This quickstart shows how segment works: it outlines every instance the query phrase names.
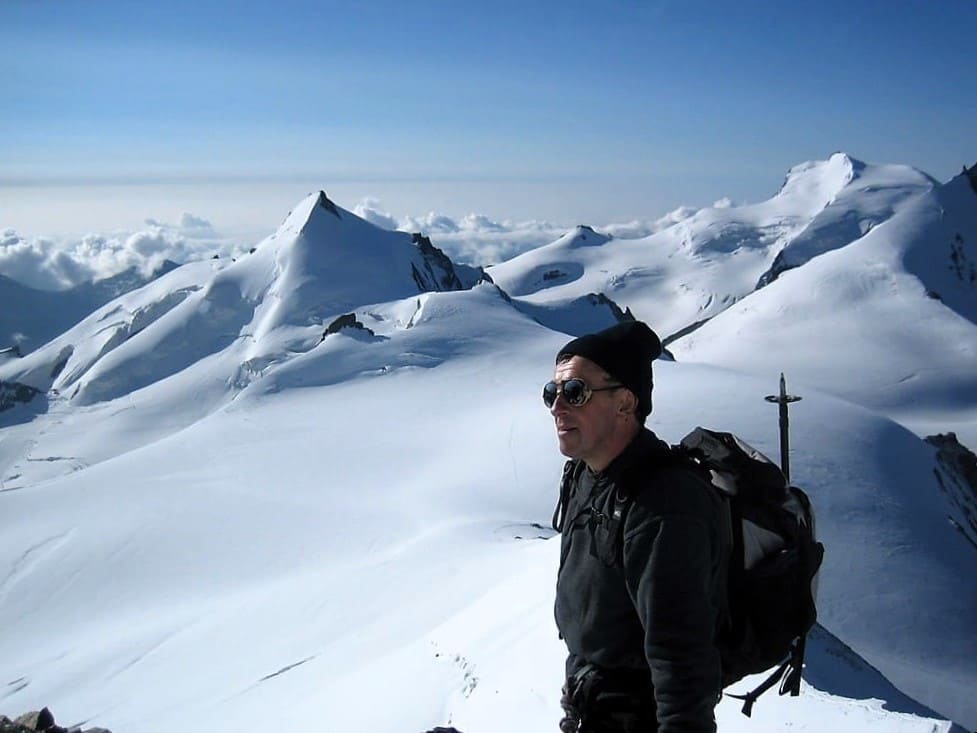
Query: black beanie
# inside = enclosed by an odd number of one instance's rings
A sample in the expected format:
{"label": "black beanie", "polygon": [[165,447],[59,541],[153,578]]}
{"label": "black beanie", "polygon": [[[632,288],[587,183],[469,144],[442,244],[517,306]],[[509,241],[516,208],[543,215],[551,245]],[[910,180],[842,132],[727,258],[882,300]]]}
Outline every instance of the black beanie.
{"label": "black beanie", "polygon": [[662,352],[660,338],[642,321],[621,322],[604,330],[575,339],[566,344],[557,355],[557,363],[566,355],[584,357],[595,363],[635,394],[638,400],[638,412],[643,420],[652,410],[652,363]]}

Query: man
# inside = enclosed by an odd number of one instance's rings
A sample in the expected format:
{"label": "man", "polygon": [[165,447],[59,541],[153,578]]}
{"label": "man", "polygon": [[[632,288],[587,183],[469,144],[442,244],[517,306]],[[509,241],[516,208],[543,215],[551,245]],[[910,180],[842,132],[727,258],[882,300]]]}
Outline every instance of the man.
{"label": "man", "polygon": [[652,361],[661,354],[661,342],[644,322],[628,322],[570,341],[557,355],[554,377],[543,389],[543,398],[554,419],[560,450],[568,459],[554,524],[563,533],[554,616],[568,649],[561,729],[565,733],[696,732],[715,731],[714,708],[721,694],[720,656],[714,640],[725,617],[725,569],[729,554],[729,519],[718,497],[693,466],[677,458],[643,423],[652,409]]}

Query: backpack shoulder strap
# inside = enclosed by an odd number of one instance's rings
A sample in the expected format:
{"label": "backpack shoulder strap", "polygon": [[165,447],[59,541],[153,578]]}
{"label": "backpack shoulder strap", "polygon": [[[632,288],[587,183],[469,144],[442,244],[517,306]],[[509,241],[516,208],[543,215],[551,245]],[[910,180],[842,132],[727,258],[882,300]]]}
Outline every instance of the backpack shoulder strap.
{"label": "backpack shoulder strap", "polygon": [[579,462],[572,459],[565,462],[561,479],[559,493],[558,501],[554,511],[551,523],[552,528],[558,533],[562,533],[566,517],[565,515],[571,487]]}
{"label": "backpack shoulder strap", "polygon": [[597,548],[602,560],[606,564],[612,564],[620,561],[623,550],[623,530],[629,511],[637,497],[647,484],[641,479],[663,469],[675,466],[687,466],[691,468],[698,468],[696,464],[681,450],[669,445],[667,450],[660,450],[642,457],[621,474],[609,500],[605,505],[606,514],[600,519],[607,524],[603,537],[605,546]]}

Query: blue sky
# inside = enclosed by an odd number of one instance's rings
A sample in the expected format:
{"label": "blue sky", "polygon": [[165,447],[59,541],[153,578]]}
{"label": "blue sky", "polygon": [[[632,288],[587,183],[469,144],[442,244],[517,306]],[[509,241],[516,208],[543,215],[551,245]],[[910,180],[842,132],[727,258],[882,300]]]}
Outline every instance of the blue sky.
{"label": "blue sky", "polygon": [[841,150],[865,161],[914,164],[942,181],[977,160],[977,83],[973,44],[977,34],[977,3],[961,0],[942,2],[595,2],[307,2],[54,0],[0,0],[0,226],[4,225],[3,197],[13,202],[24,185],[177,183],[219,185],[244,181],[281,185],[314,183],[323,188],[378,196],[398,215],[415,208],[587,221],[657,216],[680,204],[703,206],[724,195],[743,202],[773,195],[789,166]]}

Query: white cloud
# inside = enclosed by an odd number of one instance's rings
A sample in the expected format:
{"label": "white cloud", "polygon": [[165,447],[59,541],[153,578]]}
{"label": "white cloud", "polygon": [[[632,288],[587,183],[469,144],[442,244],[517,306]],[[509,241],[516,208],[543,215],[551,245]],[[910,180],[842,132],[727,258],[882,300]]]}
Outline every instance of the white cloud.
{"label": "white cloud", "polygon": [[655,220],[636,220],[624,223],[615,223],[599,228],[600,231],[614,237],[630,239],[646,237],[654,234],[689,218],[698,212],[696,208],[683,206],[676,209]]}
{"label": "white cloud", "polygon": [[184,212],[181,217],[180,228],[186,230],[196,230],[213,234],[214,230],[212,224],[207,220],[196,216],[188,212]]}
{"label": "white cloud", "polygon": [[524,252],[555,240],[564,234],[570,227],[545,222],[535,221],[516,222],[510,221],[497,222],[482,215],[470,214],[457,221],[446,215],[431,213],[421,218],[407,217],[400,222],[400,229],[413,232],[420,232],[430,237],[435,245],[457,262],[486,266],[504,261]]}
{"label": "white cloud", "polygon": [[361,218],[383,229],[390,230],[396,230],[399,226],[398,221],[391,215],[380,208],[382,205],[379,200],[372,198],[365,198],[359,204],[354,207],[353,212]]}
{"label": "white cloud", "polygon": [[592,224],[596,230],[617,238],[639,238],[648,236],[694,215],[699,210],[691,207],[680,207],[656,220],[639,220],[601,225],[591,222],[556,223],[538,220],[518,221],[508,219],[499,221],[483,214],[471,213],[459,218],[433,211],[421,216],[407,215],[400,218],[386,210],[379,199],[368,197],[361,200],[352,210],[358,216],[384,229],[422,233],[454,260],[462,263],[486,266],[504,261],[527,251],[556,240],[579,223]]}
{"label": "white cloud", "polygon": [[468,214],[462,220],[459,225],[462,230],[471,231],[498,232],[503,232],[507,231],[506,225],[492,220],[484,215],[472,214]]}
{"label": "white cloud", "polygon": [[0,274],[34,288],[48,290],[68,289],[87,281],[104,279],[134,267],[146,276],[166,260],[182,263],[215,256],[236,256],[249,248],[230,241],[218,234],[207,220],[185,212],[178,225],[147,219],[145,228],[137,231],[119,231],[106,234],[87,234],[78,239],[61,240],[43,237],[24,239],[11,229],[0,231]]}
{"label": "white cloud", "polygon": [[454,260],[462,263],[482,265],[494,264],[555,240],[571,227],[536,221],[516,222],[507,220],[501,222],[481,214],[471,213],[459,219],[437,212],[430,212],[425,215],[397,217],[384,209],[382,202],[375,198],[369,197],[362,200],[351,210],[358,216],[384,229],[411,232],[419,232],[431,238],[432,242]]}
{"label": "white cloud", "polygon": [[418,217],[408,216],[401,220],[399,228],[412,231],[421,231],[427,234],[441,233],[454,234],[460,231],[459,225],[449,216],[433,212],[429,212],[426,216]]}
{"label": "white cloud", "polygon": [[0,274],[26,285],[44,289],[59,289],[66,286],[58,272],[58,264],[55,257],[57,252],[51,240],[39,238],[29,242],[23,239],[13,229],[5,229],[0,237]]}

